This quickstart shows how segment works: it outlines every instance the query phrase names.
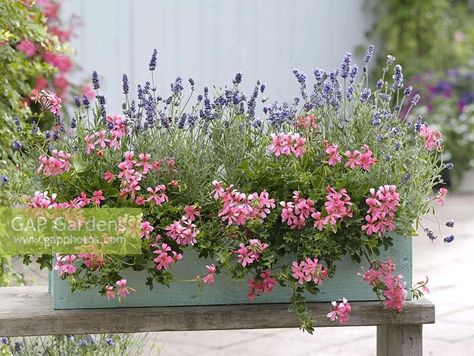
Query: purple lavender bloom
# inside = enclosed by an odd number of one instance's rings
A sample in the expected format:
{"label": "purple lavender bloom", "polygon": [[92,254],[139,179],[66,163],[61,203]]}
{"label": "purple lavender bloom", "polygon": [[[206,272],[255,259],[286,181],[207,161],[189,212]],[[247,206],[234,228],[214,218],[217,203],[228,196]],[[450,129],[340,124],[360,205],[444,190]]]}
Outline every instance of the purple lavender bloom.
{"label": "purple lavender bloom", "polygon": [[420,99],[420,95],[418,93],[413,97],[412,101],[411,101],[413,105],[417,105],[417,103],[418,103]]}
{"label": "purple lavender bloom", "polygon": [[432,230],[428,229],[425,229],[425,233],[426,232],[428,238],[432,241],[434,241],[437,237]]}
{"label": "purple lavender bloom", "polygon": [[455,239],[454,235],[451,235],[446,237],[445,236],[444,241],[446,243],[450,243]]}
{"label": "purple lavender bloom", "polygon": [[358,70],[358,67],[355,63],[351,68],[349,75],[350,79],[350,83],[353,83],[357,74]]}
{"label": "purple lavender bloom", "polygon": [[15,117],[14,121],[18,132],[22,131],[22,128],[20,120],[18,117]]}
{"label": "purple lavender bloom", "polygon": [[122,77],[122,84],[123,94],[125,94],[125,95],[129,93],[129,82],[127,74],[123,74]]}
{"label": "purple lavender bloom", "polygon": [[393,78],[394,80],[393,88],[395,89],[399,89],[403,87],[403,74],[401,65],[398,64],[395,66]]}
{"label": "purple lavender bloom", "polygon": [[411,174],[410,173],[406,173],[403,178],[402,181],[403,183],[407,183],[411,178]]}
{"label": "purple lavender bloom", "polygon": [[303,99],[305,99],[307,98],[306,87],[306,76],[305,74],[300,72],[296,69],[294,69],[293,72],[297,80],[300,85],[300,92]]}
{"label": "purple lavender bloom", "polygon": [[384,81],[381,79],[379,79],[376,83],[376,88],[380,90],[380,88],[381,90],[384,84]]}
{"label": "purple lavender bloom", "polygon": [[265,90],[266,87],[264,83],[262,83],[260,87],[260,92],[263,94]]}
{"label": "purple lavender bloom", "polygon": [[405,96],[409,96],[411,93],[413,89],[412,86],[409,86],[405,88],[403,94]]}
{"label": "purple lavender bloom", "polygon": [[371,92],[370,88],[364,88],[362,91],[360,98],[360,101],[363,103],[367,103],[369,100],[371,96]]}
{"label": "purple lavender bloom", "polygon": [[12,144],[12,146],[13,150],[18,151],[20,151],[22,148],[22,143],[19,141],[14,141]]}
{"label": "purple lavender bloom", "polygon": [[448,227],[453,228],[454,226],[454,220],[450,220],[448,221],[444,224]]}
{"label": "purple lavender bloom", "polygon": [[86,95],[83,95],[82,100],[82,102],[85,108],[88,109],[90,105],[90,103]]}
{"label": "purple lavender bloom", "polygon": [[422,124],[422,117],[419,115],[417,118],[417,119],[414,126],[416,132],[420,132]]}
{"label": "purple lavender bloom", "polygon": [[193,78],[189,78],[188,81],[190,84],[192,89],[194,89],[195,83],[194,79]]}
{"label": "purple lavender bloom", "polygon": [[236,85],[240,84],[242,80],[242,72],[238,72],[238,74],[237,72],[233,81],[233,84]]}
{"label": "purple lavender bloom", "polygon": [[[1,177],[0,175],[0,180],[2,183],[3,184],[7,184],[9,180],[8,176],[4,175],[2,175]],[[8,339],[4,338],[2,338],[2,342],[5,344],[9,343],[8,342]]]}
{"label": "purple lavender bloom", "polygon": [[348,52],[347,52],[344,57],[342,62],[340,66],[340,74],[341,78],[347,78],[349,75],[351,61],[352,53]]}
{"label": "purple lavender bloom", "polygon": [[346,91],[346,98],[350,101],[352,98],[354,94],[354,88],[351,86],[349,86]]}
{"label": "purple lavender bloom", "polygon": [[364,62],[367,64],[368,64],[373,56],[374,52],[374,45],[370,45],[367,50],[366,54],[364,58]]}
{"label": "purple lavender bloom", "polygon": [[446,166],[446,168],[450,170],[454,168],[454,164],[450,162],[451,163],[447,163]]}
{"label": "purple lavender bloom", "polygon": [[93,88],[96,90],[100,88],[100,80],[97,72],[95,71],[93,71],[92,74],[92,80]]}
{"label": "purple lavender bloom", "polygon": [[106,100],[105,96],[101,95],[97,95],[96,97],[100,105],[103,106],[106,104]]}
{"label": "purple lavender bloom", "polygon": [[182,84],[182,78],[178,76],[175,81],[175,82],[170,85],[173,95],[180,95],[184,88]]}
{"label": "purple lavender bloom", "polygon": [[157,49],[154,49],[149,63],[149,69],[150,71],[154,71],[156,69],[157,59]]}
{"label": "purple lavender bloom", "polygon": [[76,119],[74,117],[71,119],[71,123],[70,125],[71,129],[75,129],[77,125]]}
{"label": "purple lavender bloom", "polygon": [[317,68],[315,69],[314,69],[313,73],[318,84],[319,85],[320,85],[324,82],[325,78],[325,71],[321,69]]}
{"label": "purple lavender bloom", "polygon": [[79,108],[81,107],[81,103],[79,98],[77,97],[75,97],[74,100],[75,105],[78,109]]}

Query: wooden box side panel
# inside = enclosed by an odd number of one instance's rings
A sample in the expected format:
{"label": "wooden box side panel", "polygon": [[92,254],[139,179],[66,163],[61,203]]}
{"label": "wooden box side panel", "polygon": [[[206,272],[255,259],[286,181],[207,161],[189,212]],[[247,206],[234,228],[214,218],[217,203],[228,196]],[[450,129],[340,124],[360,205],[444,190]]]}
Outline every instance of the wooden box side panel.
{"label": "wooden box side panel", "polygon": [[[239,283],[222,274],[216,276],[215,284],[211,286],[205,286],[201,291],[196,282],[188,282],[200,274],[205,274],[205,266],[213,261],[199,259],[194,251],[188,251],[173,269],[175,280],[169,288],[155,283],[154,289],[150,291],[145,284],[146,278],[146,271],[139,272],[131,271],[124,274],[128,281],[128,285],[137,290],[121,303],[117,300],[107,301],[105,297],[98,295],[98,289],[82,292],[71,293],[68,282],[59,279],[53,271],[50,276],[51,280],[50,286],[53,296],[54,309],[75,309],[132,307],[173,306],[243,304],[276,303],[290,302],[291,290],[277,285],[271,293],[256,297],[254,301],[250,301],[247,296],[248,288],[246,280]],[[359,274],[363,272],[363,268],[367,269],[367,263],[357,264],[351,262],[350,258],[346,257],[337,264],[336,278],[325,280],[318,295],[307,295],[308,301],[317,302],[339,300],[344,296],[351,301],[364,301],[377,300],[370,287],[361,278]],[[394,260],[397,266],[397,272],[404,275],[407,287],[412,286],[412,239],[396,236],[394,240],[394,245],[387,253],[383,253],[381,258],[389,256]]]}

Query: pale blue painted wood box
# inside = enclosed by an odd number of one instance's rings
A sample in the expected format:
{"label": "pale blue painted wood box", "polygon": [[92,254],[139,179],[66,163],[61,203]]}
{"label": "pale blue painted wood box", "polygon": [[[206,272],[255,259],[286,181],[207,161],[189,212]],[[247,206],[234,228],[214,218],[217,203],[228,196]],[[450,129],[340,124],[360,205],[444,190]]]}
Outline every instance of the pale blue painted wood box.
{"label": "pale blue painted wood box", "polygon": [[[125,274],[129,286],[137,290],[121,303],[116,300],[107,301],[105,297],[98,294],[98,289],[82,292],[71,293],[68,283],[58,278],[53,271],[50,275],[50,290],[53,297],[54,309],[112,308],[123,307],[180,306],[241,304],[278,303],[289,302],[291,294],[290,288],[284,288],[277,285],[270,294],[262,295],[251,301],[247,298],[248,289],[247,282],[236,283],[223,274],[217,275],[214,286],[205,286],[201,291],[196,282],[186,281],[195,278],[197,274],[205,274],[205,265],[213,262],[199,259],[196,254],[187,252],[179,263],[174,266],[173,272],[175,279],[170,288],[155,283],[152,291],[145,285],[146,277],[146,271],[139,272],[131,271]],[[339,300],[344,297],[351,301],[364,301],[377,300],[375,295],[367,284],[361,280],[361,265],[353,263],[346,257],[337,264],[336,278],[324,280],[320,295],[307,295],[308,301],[320,302],[325,301]],[[387,253],[383,253],[381,257],[390,256],[397,265],[397,272],[404,275],[407,287],[412,286],[412,239],[395,236],[393,246]],[[367,264],[362,265],[367,269]]]}

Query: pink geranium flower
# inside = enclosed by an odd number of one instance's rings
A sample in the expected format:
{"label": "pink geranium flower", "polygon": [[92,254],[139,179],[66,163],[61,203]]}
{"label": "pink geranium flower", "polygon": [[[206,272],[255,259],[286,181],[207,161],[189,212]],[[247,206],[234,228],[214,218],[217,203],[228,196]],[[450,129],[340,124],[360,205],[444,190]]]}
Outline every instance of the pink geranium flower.
{"label": "pink geranium flower", "polygon": [[93,205],[99,206],[103,200],[104,201],[106,199],[103,195],[102,191],[100,190],[93,192],[93,196],[89,199],[89,202],[95,204]]}
{"label": "pink geranium flower", "polygon": [[338,320],[340,324],[344,324],[349,320],[351,311],[352,309],[347,299],[343,298],[341,303],[339,303],[339,304],[335,301],[332,302],[333,310],[327,314],[327,316],[331,321],[335,321]]}
{"label": "pink geranium flower", "polygon": [[257,296],[262,295],[260,294],[270,293],[273,289],[277,282],[271,275],[271,270],[267,269],[254,278],[248,281],[248,283],[250,290],[248,294],[248,299],[253,300]]}
{"label": "pink geranium flower", "polygon": [[16,45],[16,49],[24,53],[26,57],[32,57],[36,52],[36,48],[35,43],[29,40],[22,40]]}
{"label": "pink geranium flower", "polygon": [[114,292],[114,287],[110,285],[107,285],[105,288],[105,292],[107,300],[115,299],[116,295],[115,290]]}
{"label": "pink geranium flower", "polygon": [[214,264],[212,264],[206,266],[207,272],[206,276],[202,278],[202,282],[210,285],[214,284],[215,280],[215,274],[217,270]]}
{"label": "pink geranium flower", "polygon": [[143,238],[150,239],[150,234],[154,229],[154,227],[147,221],[145,221],[141,223],[141,237]]}
{"label": "pink geranium flower", "polygon": [[445,188],[440,188],[438,194],[436,198],[438,204],[442,205],[443,207],[445,199],[445,198],[448,192],[449,191]]}
{"label": "pink geranium flower", "polygon": [[200,216],[200,212],[199,208],[193,205],[186,205],[184,209],[185,214],[184,215],[184,219],[189,220],[187,221],[193,222],[196,218]]}
{"label": "pink geranium flower", "polygon": [[121,279],[115,283],[118,287],[116,292],[118,296],[122,298],[127,297],[130,293],[130,291],[134,291],[134,289],[129,287],[127,287],[127,280],[125,279]]}

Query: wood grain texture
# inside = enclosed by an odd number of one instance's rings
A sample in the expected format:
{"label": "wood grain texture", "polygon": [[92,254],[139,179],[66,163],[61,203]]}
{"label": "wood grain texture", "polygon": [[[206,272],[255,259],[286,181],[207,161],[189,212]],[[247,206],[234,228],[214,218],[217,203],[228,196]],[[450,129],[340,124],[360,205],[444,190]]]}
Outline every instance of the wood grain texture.
{"label": "wood grain texture", "polygon": [[[271,293],[262,295],[251,301],[247,298],[248,289],[247,280],[237,282],[222,274],[216,275],[216,281],[212,287],[206,286],[201,290],[196,282],[192,282],[196,275],[205,273],[205,267],[214,261],[199,259],[195,251],[185,251],[183,259],[174,266],[172,271],[175,279],[169,288],[156,283],[152,291],[145,285],[146,277],[146,271],[137,272],[131,271],[125,272],[123,276],[128,280],[128,285],[136,290],[121,304],[116,300],[107,301],[105,297],[99,295],[97,288],[85,292],[81,291],[71,293],[68,282],[60,279],[54,272],[50,275],[54,309],[138,307],[169,306],[218,305],[237,304],[286,303],[290,301],[291,293],[290,288],[276,286]],[[307,301],[316,302],[339,300],[345,297],[351,301],[367,301],[376,300],[376,296],[369,285],[363,281],[359,274],[364,270],[360,267],[368,268],[367,263],[357,264],[346,257],[337,263],[336,276],[332,279],[325,280],[318,295],[306,294]],[[391,256],[397,266],[397,272],[403,274],[408,286],[412,285],[412,240],[399,236],[394,236],[394,246],[380,257]],[[286,262],[291,263],[291,258]]]}
{"label": "wood grain texture", "polygon": [[377,356],[422,356],[422,325],[382,325],[377,327]]}
{"label": "wood grain texture", "polygon": [[[100,309],[66,310],[52,310],[52,296],[47,291],[47,286],[41,287],[20,287],[0,288],[0,336],[57,335],[64,334],[99,333],[118,333],[174,331],[244,329],[300,327],[299,321],[295,313],[288,311],[288,304],[235,305],[213,306],[171,307]],[[353,302],[351,318],[345,326],[404,325],[434,323],[435,317],[435,307],[429,300],[408,301],[401,318],[397,318],[394,314],[382,308],[379,302]],[[325,317],[332,306],[327,303],[308,303],[313,313],[317,327],[339,326],[339,324],[331,322]]]}

